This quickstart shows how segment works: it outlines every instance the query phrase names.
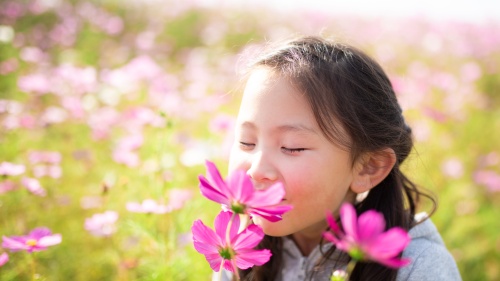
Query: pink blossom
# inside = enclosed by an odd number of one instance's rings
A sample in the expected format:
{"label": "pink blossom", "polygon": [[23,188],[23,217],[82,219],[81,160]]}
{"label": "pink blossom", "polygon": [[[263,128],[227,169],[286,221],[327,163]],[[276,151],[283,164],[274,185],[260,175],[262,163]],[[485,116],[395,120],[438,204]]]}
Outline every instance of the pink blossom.
{"label": "pink blossom", "polygon": [[142,202],[143,203],[132,202],[128,202],[126,205],[126,209],[131,212],[142,213],[147,213],[162,214],[173,211],[172,210],[170,206],[159,204],[154,200],[152,199],[147,199]]}
{"label": "pink blossom", "polygon": [[42,94],[49,93],[51,90],[51,84],[49,80],[45,75],[39,74],[33,74],[29,75],[23,76],[18,79],[18,87],[19,87],[21,91],[29,93],[35,93]]}
{"label": "pink blossom", "polygon": [[18,251],[25,250],[30,253],[45,250],[47,247],[55,245],[60,244],[62,240],[61,234],[52,234],[48,228],[44,227],[40,227],[32,230],[28,235],[22,236],[13,236],[9,237],[3,236],[2,239],[3,240],[2,247],[10,250],[13,252]]}
{"label": "pink blossom", "polygon": [[23,165],[19,165],[8,162],[2,162],[0,165],[0,176],[15,176],[23,174],[25,171],[25,166]]}
{"label": "pink blossom", "polygon": [[7,181],[0,182],[0,194],[2,194],[10,191],[16,189],[17,186],[16,185],[14,182],[10,181],[7,180]]}
{"label": "pink blossom", "polygon": [[212,162],[206,160],[207,174],[207,179],[201,175],[199,177],[201,193],[207,198],[223,205],[223,208],[241,214],[257,215],[273,222],[281,220],[284,213],[290,210],[293,207],[289,205],[280,205],[285,194],[284,186],[280,183],[276,183],[263,190],[259,190],[255,189],[250,177],[243,171],[239,170],[235,171],[229,176],[227,181],[224,181],[216,167]]}
{"label": "pink blossom", "polygon": [[29,160],[31,164],[45,163],[52,164],[59,164],[62,158],[60,153],[56,151],[30,151],[28,155]]}
{"label": "pink blossom", "polygon": [[94,214],[91,218],[87,218],[84,225],[85,229],[95,236],[100,237],[110,236],[116,232],[116,226],[115,224],[119,217],[117,212],[113,211],[107,211],[103,213]]}
{"label": "pink blossom", "polygon": [[[200,253],[204,255],[213,270],[219,272],[222,267],[227,270],[233,272],[237,270],[235,267],[242,269],[246,269],[257,265],[261,265],[267,262],[270,258],[272,254],[268,249],[258,250],[254,249],[263,238],[264,234],[261,228],[254,224],[249,225],[246,229],[239,233],[240,221],[239,216],[230,212],[223,211],[215,218],[215,231],[204,225],[201,220],[196,220],[192,227],[193,241],[195,249]],[[228,237],[226,237],[226,230],[232,218],[233,220],[228,233]]]}
{"label": "pink blossom", "polygon": [[7,253],[5,253],[5,252],[1,254],[0,257],[0,267],[7,263],[9,261],[9,257]]}
{"label": "pink blossom", "polygon": [[474,173],[474,181],[479,184],[486,186],[491,192],[495,192],[500,191],[500,174],[490,170],[479,170]]}
{"label": "pink blossom", "polygon": [[62,170],[60,166],[56,165],[38,165],[34,167],[33,168],[33,172],[34,176],[38,178],[46,176],[48,176],[55,179],[60,178],[62,174]]}
{"label": "pink blossom", "polygon": [[455,179],[459,178],[463,175],[464,171],[463,163],[458,159],[456,158],[452,158],[447,160],[442,163],[441,168],[442,172],[449,177]]}
{"label": "pink blossom", "polygon": [[411,262],[407,259],[401,259],[398,256],[409,243],[411,239],[407,232],[398,227],[394,227],[384,232],[385,226],[385,221],[383,215],[375,211],[369,210],[362,214],[357,219],[355,207],[345,202],[340,209],[340,216],[343,228],[342,231],[331,214],[327,214],[327,220],[332,232],[325,232],[324,237],[335,244],[337,248],[348,253],[355,261],[373,261],[391,268],[397,268],[405,266]]}
{"label": "pink blossom", "polygon": [[26,188],[29,191],[33,194],[38,196],[42,197],[46,196],[46,190],[42,187],[37,179],[25,177],[22,179],[22,183]]}
{"label": "pink blossom", "polygon": [[19,65],[18,61],[14,58],[11,58],[5,61],[1,62],[0,63],[0,75],[5,75],[14,71],[17,70],[17,69]]}
{"label": "pink blossom", "polygon": [[168,205],[174,210],[176,210],[182,208],[185,202],[192,198],[192,194],[191,190],[183,189],[171,189],[169,192],[169,201]]}

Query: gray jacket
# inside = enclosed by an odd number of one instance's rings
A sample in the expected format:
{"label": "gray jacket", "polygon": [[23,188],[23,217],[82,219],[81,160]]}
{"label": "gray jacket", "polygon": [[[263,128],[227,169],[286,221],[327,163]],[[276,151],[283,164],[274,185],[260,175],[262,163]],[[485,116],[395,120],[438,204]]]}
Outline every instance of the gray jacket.
{"label": "gray jacket", "polygon": [[[453,258],[446,248],[435,226],[429,218],[425,220],[408,231],[412,239],[410,243],[404,251],[403,256],[411,259],[411,264],[398,270],[397,281],[420,281],[424,280],[429,281],[460,281],[461,277],[456,264]],[[294,242],[288,238],[284,238],[283,251],[283,268],[275,281],[298,281],[311,280],[309,276],[313,275],[315,281],[329,280],[333,271],[337,269],[345,269],[347,263],[346,256],[337,250],[329,259],[326,264],[320,268],[315,268],[315,264],[321,256],[321,253],[326,251],[333,245],[329,244],[323,245],[321,250],[319,246],[314,249],[309,256],[305,257],[301,254]],[[222,280],[227,281],[232,280],[230,272],[224,271],[222,274]],[[214,273],[213,280],[218,280],[218,273]],[[423,215],[418,214],[417,219]]]}

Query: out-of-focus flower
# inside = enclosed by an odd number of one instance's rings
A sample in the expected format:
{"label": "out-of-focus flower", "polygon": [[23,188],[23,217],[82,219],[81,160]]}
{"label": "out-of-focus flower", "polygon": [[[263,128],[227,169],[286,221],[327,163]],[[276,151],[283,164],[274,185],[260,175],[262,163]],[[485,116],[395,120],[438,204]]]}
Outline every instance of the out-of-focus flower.
{"label": "out-of-focus flower", "polygon": [[394,227],[384,232],[385,222],[383,215],[375,211],[369,210],[362,214],[357,218],[356,211],[352,205],[345,203],[340,210],[340,216],[343,228],[342,231],[331,214],[327,214],[327,220],[332,232],[325,232],[324,237],[335,244],[337,248],[348,253],[354,261],[371,261],[376,262],[391,268],[399,268],[409,264],[410,260],[397,257],[409,243],[411,239],[407,232],[398,227]]}
{"label": "out-of-focus flower", "polygon": [[124,137],[119,140],[114,150],[112,156],[114,161],[118,163],[124,164],[130,167],[135,167],[139,165],[140,160],[139,155],[135,152],[138,148],[142,146],[143,138],[142,134],[138,133],[137,134]]}
{"label": "out-of-focus flower", "polygon": [[56,151],[30,151],[28,155],[29,160],[31,164],[45,163],[52,164],[59,164],[62,158],[60,153]]}
{"label": "out-of-focus flower", "polygon": [[23,76],[18,79],[18,86],[21,91],[29,93],[45,94],[51,92],[51,84],[49,80],[45,75],[39,74],[33,74],[29,75]]}
{"label": "out-of-focus flower", "polygon": [[0,194],[2,194],[10,191],[15,189],[17,187],[15,183],[7,180],[7,181],[0,182]]}
{"label": "out-of-focus flower", "polygon": [[33,168],[33,173],[36,178],[45,177],[43,176],[48,176],[55,179],[60,178],[62,174],[62,170],[60,166],[54,165],[44,166],[46,165],[38,165],[34,167]]}
{"label": "out-of-focus flower", "polygon": [[2,253],[0,256],[0,267],[7,263],[9,261],[9,257],[7,253]]}
{"label": "out-of-focus flower", "polygon": [[173,209],[171,210],[176,210],[182,208],[185,202],[192,198],[192,194],[193,195],[191,190],[183,189],[171,189],[169,192],[169,201],[168,205]]}
{"label": "out-of-focus flower", "polygon": [[0,176],[15,176],[23,174],[25,171],[25,166],[23,165],[19,165],[8,162],[2,162],[0,165]]}
{"label": "out-of-focus flower", "polygon": [[100,196],[85,196],[81,198],[80,203],[80,204],[83,209],[87,209],[98,208],[102,206],[103,204],[103,198]]}
{"label": "out-of-focus flower", "polygon": [[447,160],[442,163],[441,168],[442,172],[449,177],[455,179],[460,178],[463,174],[463,165],[461,161],[456,158],[452,158]]}
{"label": "out-of-focus flower", "polygon": [[[267,262],[270,258],[272,254],[268,249],[258,250],[254,249],[263,238],[264,234],[261,228],[253,223],[240,233],[238,231],[240,224],[239,215],[223,211],[215,218],[215,231],[204,225],[201,220],[195,221],[192,227],[193,239],[194,246],[197,251],[204,255],[213,270],[217,272],[223,268],[234,273],[238,269],[234,268],[246,269],[257,265],[261,265]],[[228,233],[228,237],[226,237],[226,230],[232,218],[233,220]]]}
{"label": "out-of-focus flower", "polygon": [[487,187],[489,191],[493,192],[497,192],[500,191],[500,175],[497,173],[493,171],[489,170],[481,170],[475,172],[473,178],[474,176],[474,181],[479,184],[483,185]]}
{"label": "out-of-focus flower", "polygon": [[151,199],[147,199],[142,202],[143,203],[132,202],[128,202],[126,205],[126,209],[131,212],[142,213],[147,213],[162,214],[173,211],[172,210],[170,206],[158,204],[155,200]]}
{"label": "out-of-focus flower", "polygon": [[116,232],[116,226],[115,224],[119,216],[117,212],[113,211],[107,211],[103,213],[95,214],[91,217],[86,219],[84,227],[88,231],[94,236],[101,237],[110,236]]}
{"label": "out-of-focus flower", "polygon": [[25,177],[22,179],[22,183],[27,189],[29,191],[33,194],[38,196],[42,197],[46,196],[46,190],[42,187],[37,179]]}
{"label": "out-of-focus flower", "polygon": [[257,215],[273,222],[281,220],[284,213],[290,210],[293,207],[289,205],[278,205],[282,200],[285,193],[284,186],[280,183],[276,183],[263,190],[259,190],[255,189],[249,176],[243,171],[239,170],[235,171],[229,176],[227,182],[223,179],[215,165],[211,161],[206,161],[207,173],[207,178],[201,175],[199,177],[201,193],[207,198],[223,205],[223,208],[239,214],[248,214],[252,216]]}
{"label": "out-of-focus flower", "polygon": [[2,247],[10,250],[14,252],[17,251],[25,250],[28,252],[35,252],[45,250],[47,247],[59,244],[62,240],[61,234],[52,234],[51,230],[45,227],[39,227],[32,230],[28,235],[22,236],[13,236],[9,237],[3,236],[2,239]]}

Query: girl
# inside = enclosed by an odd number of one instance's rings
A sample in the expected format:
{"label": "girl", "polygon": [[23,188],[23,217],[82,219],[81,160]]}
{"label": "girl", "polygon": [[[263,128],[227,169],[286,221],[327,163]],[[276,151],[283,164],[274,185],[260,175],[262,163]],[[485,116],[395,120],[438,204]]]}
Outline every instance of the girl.
{"label": "girl", "polygon": [[[284,215],[281,221],[274,223],[255,217],[254,222],[262,227],[266,235],[260,246],[271,250],[273,255],[268,263],[239,272],[243,280],[328,280],[335,269],[344,269],[350,258],[322,239],[322,234],[327,228],[325,212],[332,209],[337,218],[340,204],[347,202],[355,204],[358,214],[370,209],[383,213],[388,228],[398,226],[409,231],[412,241],[402,255],[413,260],[409,266],[396,270],[373,263],[357,263],[350,280],[461,280],[456,265],[431,221],[415,214],[416,205],[421,196],[433,199],[420,191],[400,170],[400,166],[412,149],[411,129],[406,124],[389,79],[377,63],[362,52],[352,47],[335,43],[316,37],[305,37],[288,42],[260,57],[251,65],[237,120],[236,140],[230,155],[229,170],[245,169],[257,188],[265,188],[278,181],[284,184],[286,192],[284,203],[292,205],[293,209]],[[223,280],[233,279],[228,272],[223,272]]]}

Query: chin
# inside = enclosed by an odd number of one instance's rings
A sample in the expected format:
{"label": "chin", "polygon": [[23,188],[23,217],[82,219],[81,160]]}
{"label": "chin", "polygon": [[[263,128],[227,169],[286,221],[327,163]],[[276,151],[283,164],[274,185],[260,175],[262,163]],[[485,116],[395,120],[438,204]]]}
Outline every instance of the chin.
{"label": "chin", "polygon": [[254,219],[253,217],[253,222],[258,225],[262,228],[264,233],[269,236],[279,237],[286,236],[291,234],[291,232],[287,231],[286,222],[283,220],[276,222],[271,222],[267,220],[260,217],[255,217]]}

